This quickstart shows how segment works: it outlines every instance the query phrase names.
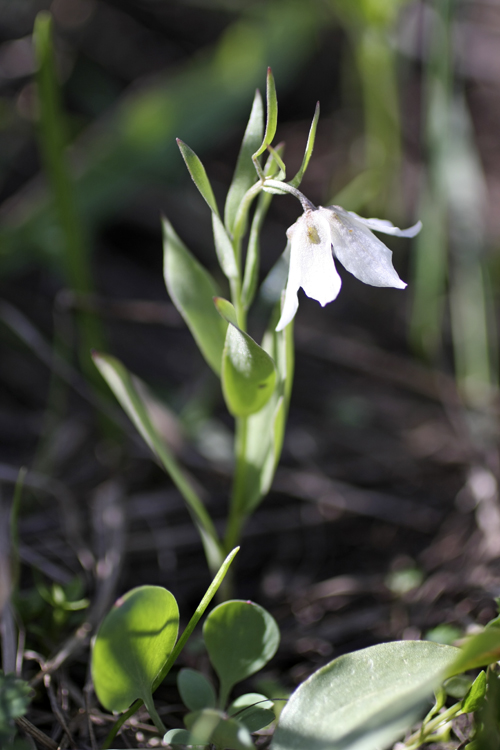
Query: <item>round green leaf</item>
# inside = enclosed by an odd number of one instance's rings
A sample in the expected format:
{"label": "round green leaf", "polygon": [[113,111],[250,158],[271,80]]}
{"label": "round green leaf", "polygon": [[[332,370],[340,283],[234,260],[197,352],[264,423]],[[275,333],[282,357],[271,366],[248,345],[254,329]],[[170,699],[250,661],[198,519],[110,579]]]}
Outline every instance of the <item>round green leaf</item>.
{"label": "round green leaf", "polygon": [[216,705],[216,698],[214,689],[204,675],[197,671],[189,668],[180,669],[177,679],[177,685],[182,699],[186,707],[191,711],[195,711],[209,707],[214,708]]}
{"label": "round green leaf", "polygon": [[230,691],[233,686],[259,670],[274,656],[278,647],[280,638],[278,625],[272,616],[263,608],[251,602],[236,600],[232,600],[218,606],[208,615],[203,628],[203,635],[210,660],[220,680],[220,705],[225,705]]}
{"label": "round green leaf", "polygon": [[317,671],[294,692],[283,710],[271,746],[272,750],[373,750],[380,750],[392,745],[417,718],[421,709],[458,654],[458,648],[424,641],[403,641],[382,644],[341,656]]}
{"label": "round green leaf", "polygon": [[124,711],[135,699],[140,698],[147,704],[151,696],[153,683],[175,645],[178,631],[179,617],[178,607],[174,596],[164,588],[156,586],[141,586],[130,591],[118,600],[101,624],[95,639],[92,654],[92,675],[97,698],[106,709],[116,712]]}

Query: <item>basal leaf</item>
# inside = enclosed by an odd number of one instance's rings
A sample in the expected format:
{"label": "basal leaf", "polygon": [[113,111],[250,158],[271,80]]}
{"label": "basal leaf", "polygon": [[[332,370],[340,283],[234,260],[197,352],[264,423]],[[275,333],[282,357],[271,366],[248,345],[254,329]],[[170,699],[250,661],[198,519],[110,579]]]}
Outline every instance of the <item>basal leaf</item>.
{"label": "basal leaf", "polygon": [[176,600],[170,592],[159,586],[141,586],[130,591],[118,600],[100,626],[93,645],[91,666],[94,685],[98,699],[107,710],[117,712],[124,711],[135,699],[141,698],[147,705],[150,701],[154,681],[174,647],[177,637],[179,621],[179,614]]}
{"label": "basal leaf", "polygon": [[456,658],[459,649],[425,641],[404,641],[381,644],[339,657],[320,669],[296,689],[283,710],[271,746],[271,750],[381,750],[392,745],[414,722],[435,688],[444,678],[446,671]]}
{"label": "basal leaf", "polygon": [[164,234],[164,275],[167,288],[172,300],[187,324],[202,354],[216,374],[220,374],[222,358],[227,326],[217,313],[213,305],[213,297],[217,295],[217,289],[215,283],[210,275],[186,248],[168,221],[164,220],[163,224]]}
{"label": "basal leaf", "polygon": [[220,705],[225,705],[230,691],[234,685],[261,669],[274,655],[278,647],[280,638],[279,629],[273,617],[263,608],[251,602],[232,600],[217,606],[207,617],[203,629],[203,636],[210,660],[220,680]]}

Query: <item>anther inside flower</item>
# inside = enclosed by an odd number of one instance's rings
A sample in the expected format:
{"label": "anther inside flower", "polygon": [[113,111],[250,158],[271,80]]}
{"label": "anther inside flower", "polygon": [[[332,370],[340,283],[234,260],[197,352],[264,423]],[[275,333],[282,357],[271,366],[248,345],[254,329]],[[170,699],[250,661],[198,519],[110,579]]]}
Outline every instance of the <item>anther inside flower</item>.
{"label": "anther inside flower", "polygon": [[406,284],[399,277],[392,264],[392,252],[370,230],[403,237],[413,237],[420,231],[421,221],[406,230],[401,230],[388,221],[376,219],[365,219],[338,206],[310,208],[287,231],[291,249],[289,272],[282,314],[276,330],[280,331],[292,320],[298,308],[298,291],[301,286],[306,294],[324,306],[335,299],[341,289],[341,279],[335,267],[334,258],[338,259],[347,270],[363,282],[371,286],[405,288]]}

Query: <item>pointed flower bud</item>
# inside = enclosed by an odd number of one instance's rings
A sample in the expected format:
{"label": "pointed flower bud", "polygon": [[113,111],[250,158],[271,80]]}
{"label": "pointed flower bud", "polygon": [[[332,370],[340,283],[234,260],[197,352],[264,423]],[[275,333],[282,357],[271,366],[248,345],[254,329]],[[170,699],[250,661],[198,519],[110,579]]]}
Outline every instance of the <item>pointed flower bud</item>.
{"label": "pointed flower bud", "polygon": [[301,286],[308,296],[317,300],[323,306],[336,299],[341,287],[341,279],[335,267],[334,258],[338,259],[347,270],[363,282],[371,286],[405,288],[406,284],[399,277],[392,264],[392,252],[370,230],[403,237],[413,237],[420,231],[421,222],[406,230],[397,229],[390,221],[375,219],[365,219],[338,206],[331,206],[326,208],[308,209],[287,232],[291,247],[289,272],[282,314],[276,330],[280,331],[292,320],[298,308],[298,291]]}

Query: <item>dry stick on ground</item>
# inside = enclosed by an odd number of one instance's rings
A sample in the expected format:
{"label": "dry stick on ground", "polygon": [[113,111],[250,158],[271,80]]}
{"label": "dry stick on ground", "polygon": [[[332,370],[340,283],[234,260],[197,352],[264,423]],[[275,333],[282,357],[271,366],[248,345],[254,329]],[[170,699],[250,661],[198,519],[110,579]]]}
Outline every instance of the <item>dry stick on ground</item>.
{"label": "dry stick on ground", "polygon": [[41,745],[49,750],[58,750],[58,746],[56,742],[49,737],[36,727],[33,724],[23,717],[19,717],[14,720],[19,728],[34,739]]}
{"label": "dry stick on ground", "polygon": [[67,736],[73,749],[77,747],[76,743],[72,736],[65,717],[61,709],[58,704],[57,700],[51,681],[51,674],[45,674],[43,681],[48,694],[51,707],[53,712],[60,724],[63,730]]}

